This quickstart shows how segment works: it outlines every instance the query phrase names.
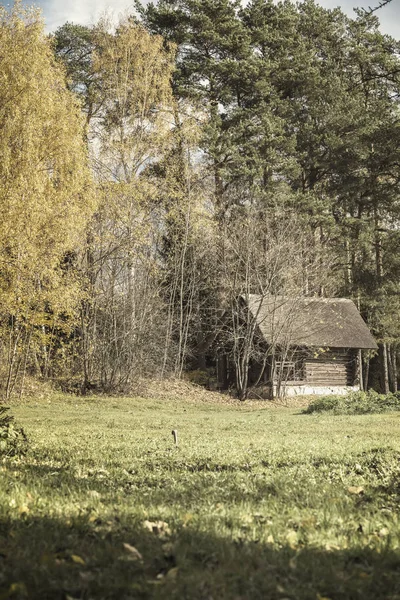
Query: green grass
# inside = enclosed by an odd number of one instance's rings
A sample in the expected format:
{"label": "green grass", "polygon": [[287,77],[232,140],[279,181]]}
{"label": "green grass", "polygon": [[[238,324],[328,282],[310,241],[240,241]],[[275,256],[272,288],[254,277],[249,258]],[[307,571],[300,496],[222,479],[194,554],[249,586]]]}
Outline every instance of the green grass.
{"label": "green grass", "polygon": [[309,406],[303,411],[306,414],[328,412],[338,415],[349,415],[400,411],[400,392],[392,393],[380,394],[373,390],[365,392],[361,391],[351,392],[345,395],[335,396],[335,395],[320,397],[310,402]]}
{"label": "green grass", "polygon": [[[400,413],[356,416],[302,415],[298,409],[267,408],[267,404],[216,405],[134,399],[82,399],[56,396],[51,400],[32,401],[13,409],[19,423],[23,425],[32,443],[26,456],[0,459],[0,600],[22,598],[46,600],[163,598],[167,599],[240,600],[400,599],[399,499],[400,491]],[[173,447],[172,428],[178,430],[180,447]],[[141,557],[124,544],[136,547]]]}

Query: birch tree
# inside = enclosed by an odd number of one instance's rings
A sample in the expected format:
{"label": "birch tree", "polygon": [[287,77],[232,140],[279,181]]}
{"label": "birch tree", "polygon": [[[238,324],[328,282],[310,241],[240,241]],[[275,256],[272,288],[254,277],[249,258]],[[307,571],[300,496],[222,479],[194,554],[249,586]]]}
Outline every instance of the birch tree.
{"label": "birch tree", "polygon": [[10,11],[0,6],[0,208],[2,216],[0,227],[0,319],[2,331],[2,360],[7,372],[4,394],[10,396],[18,376],[25,364],[29,347],[35,347],[38,364],[42,367],[48,356],[49,333],[58,327],[69,326],[79,300],[79,286],[72,267],[73,256],[80,244],[85,227],[94,207],[94,198],[85,144],[83,140],[83,121],[78,102],[65,86],[65,73],[56,63],[38,11],[23,8],[18,2]]}
{"label": "birch tree", "polygon": [[163,321],[160,316],[157,252],[160,238],[160,209],[157,198],[158,190],[152,173],[166,152],[172,127],[171,114],[172,110],[171,79],[173,64],[173,51],[164,49],[162,37],[151,35],[133,21],[126,20],[119,23],[115,31],[111,33],[106,23],[99,24],[95,33],[95,49],[92,63],[101,94],[95,125],[95,138],[91,148],[93,164],[100,191],[101,203],[93,225],[86,256],[86,269],[88,273],[88,300],[82,309],[82,341],[84,376],[84,389],[95,383],[107,389],[122,389],[131,386],[139,373],[144,374],[153,368],[157,357],[163,352],[159,336]]}

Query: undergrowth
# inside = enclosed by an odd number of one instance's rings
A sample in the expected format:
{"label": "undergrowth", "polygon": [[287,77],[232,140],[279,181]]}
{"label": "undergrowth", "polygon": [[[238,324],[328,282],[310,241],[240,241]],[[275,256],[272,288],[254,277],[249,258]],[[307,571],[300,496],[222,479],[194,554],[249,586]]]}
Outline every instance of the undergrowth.
{"label": "undergrowth", "polygon": [[0,456],[13,456],[17,454],[21,454],[26,451],[27,443],[27,438],[23,429],[15,424],[15,420],[13,415],[9,414],[9,407],[4,406],[0,406]]}
{"label": "undergrowth", "polygon": [[380,394],[375,391],[371,390],[367,392],[360,391],[351,392],[344,396],[337,395],[320,397],[310,403],[310,404],[303,412],[304,414],[321,413],[326,412],[338,415],[352,415],[374,413],[382,413],[400,410],[400,392],[394,393]]}

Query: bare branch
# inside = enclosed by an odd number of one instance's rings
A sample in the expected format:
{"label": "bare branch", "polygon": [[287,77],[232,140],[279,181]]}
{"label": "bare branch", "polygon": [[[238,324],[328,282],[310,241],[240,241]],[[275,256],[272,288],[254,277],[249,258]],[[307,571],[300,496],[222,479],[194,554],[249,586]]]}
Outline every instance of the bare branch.
{"label": "bare branch", "polygon": [[370,15],[374,13],[387,5],[393,1],[391,0],[381,0],[377,6],[375,7],[368,7],[368,9],[362,9],[366,16]]}

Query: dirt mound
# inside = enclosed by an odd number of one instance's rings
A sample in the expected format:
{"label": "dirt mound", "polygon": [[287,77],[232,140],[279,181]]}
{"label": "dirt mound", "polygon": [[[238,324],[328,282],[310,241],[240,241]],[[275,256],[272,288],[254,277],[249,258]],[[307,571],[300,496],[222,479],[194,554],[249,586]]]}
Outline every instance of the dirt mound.
{"label": "dirt mound", "polygon": [[262,408],[300,408],[307,407],[311,399],[309,396],[302,396],[287,398],[286,399],[266,400],[262,398],[250,398],[244,402],[240,402],[237,398],[231,396],[227,393],[221,393],[208,390],[201,386],[188,381],[171,378],[160,380],[152,380],[142,379],[139,383],[136,392],[140,397],[149,398],[171,400],[183,400],[190,403],[202,402],[220,404],[229,404],[238,406]]}
{"label": "dirt mound", "polygon": [[227,394],[224,394],[208,390],[203,387],[184,380],[171,378],[160,380],[141,380],[139,385],[138,394],[143,397],[170,400],[178,399],[190,402],[200,402],[232,404],[237,404],[238,400],[233,398]]}

